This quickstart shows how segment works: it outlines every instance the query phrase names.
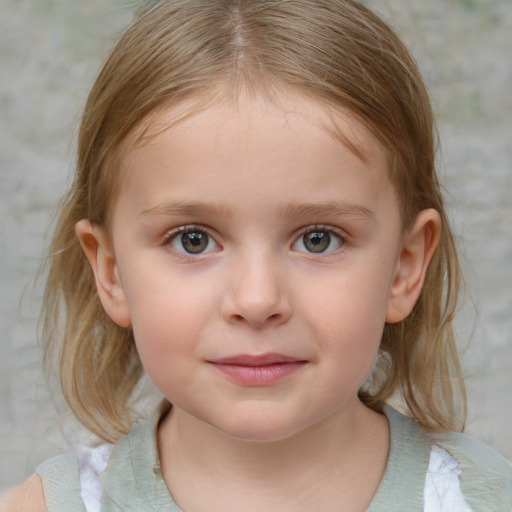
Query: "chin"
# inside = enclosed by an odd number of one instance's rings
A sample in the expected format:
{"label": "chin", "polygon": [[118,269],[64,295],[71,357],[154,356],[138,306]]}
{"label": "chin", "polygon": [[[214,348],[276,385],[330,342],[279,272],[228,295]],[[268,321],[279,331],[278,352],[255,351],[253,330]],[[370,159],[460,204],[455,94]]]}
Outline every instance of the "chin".
{"label": "chin", "polygon": [[223,422],[212,426],[226,435],[235,439],[246,442],[256,442],[267,443],[278,442],[292,437],[304,428],[291,421],[287,421],[283,418],[273,418],[268,415],[259,415],[257,416],[251,415],[243,418],[238,418],[238,422],[233,417],[229,423]]}

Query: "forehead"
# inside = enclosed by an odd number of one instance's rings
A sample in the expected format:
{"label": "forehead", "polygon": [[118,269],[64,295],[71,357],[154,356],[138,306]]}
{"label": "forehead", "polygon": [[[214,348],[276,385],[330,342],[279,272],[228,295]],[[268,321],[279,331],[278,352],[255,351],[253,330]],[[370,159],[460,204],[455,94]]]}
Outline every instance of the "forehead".
{"label": "forehead", "polygon": [[[142,199],[143,191],[152,187],[155,181],[159,183],[151,200],[142,206],[151,207],[170,192],[179,196],[180,187],[187,187],[187,200],[209,196],[223,203],[234,202],[235,198],[243,196],[242,190],[265,194],[271,189],[291,199],[294,193],[299,194],[299,184],[308,191],[310,196],[323,195],[322,201],[336,200],[335,195],[339,193],[341,180],[347,181],[351,175],[359,176],[360,186],[376,191],[389,185],[386,153],[379,141],[359,121],[346,112],[334,112],[320,103],[301,96],[289,96],[285,101],[273,102],[257,97],[215,103],[206,107],[189,102],[157,112],[149,118],[136,139],[126,146],[122,156],[120,192],[130,190]],[[332,190],[332,198],[327,197],[326,190]]]}
{"label": "forehead", "polygon": [[238,135],[242,137],[248,131],[241,126],[245,121],[246,129],[259,123],[270,125],[274,121],[284,121],[288,130],[300,131],[300,126],[314,125],[345,146],[364,162],[382,157],[387,151],[375,135],[349,110],[290,90],[285,94],[281,91],[276,94],[244,93],[235,95],[227,94],[219,87],[215,92],[201,96],[195,96],[170,107],[157,109],[141,121],[121,145],[120,156],[125,157],[145,147],[151,148],[158,144],[163,138],[158,136],[169,130],[176,136],[186,131],[188,127],[193,125],[214,128],[214,133],[220,133],[220,129],[237,124]]}

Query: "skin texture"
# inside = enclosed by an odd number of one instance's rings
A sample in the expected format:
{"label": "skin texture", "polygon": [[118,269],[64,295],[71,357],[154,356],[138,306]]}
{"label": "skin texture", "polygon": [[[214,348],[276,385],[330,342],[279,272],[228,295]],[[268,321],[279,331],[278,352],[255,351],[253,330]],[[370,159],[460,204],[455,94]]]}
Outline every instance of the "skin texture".
{"label": "skin texture", "polygon": [[45,502],[41,479],[36,475],[32,475],[29,479],[25,481],[22,485],[12,491],[6,496],[0,498],[0,512],[46,512],[47,508]]}
{"label": "skin texture", "polygon": [[[440,221],[434,210],[421,211],[411,231],[403,233],[396,195],[388,179],[385,153],[372,135],[350,117],[336,119],[337,125],[368,157],[363,161],[325,131],[329,118],[318,104],[296,96],[276,107],[256,98],[216,106],[190,116],[171,127],[174,111],[163,111],[152,120],[156,135],[141,147],[130,148],[123,158],[121,191],[113,208],[111,240],[100,227],[82,219],[75,228],[95,275],[98,292],[107,313],[119,326],[132,326],[144,369],[173,407],[159,427],[158,440],[164,480],[177,503],[186,510],[362,510],[369,504],[384,472],[389,446],[386,418],[360,404],[356,394],[373,366],[385,322],[398,322],[408,315],[417,299],[439,237]],[[241,359],[261,356],[259,373],[264,375],[267,358],[294,362],[293,370],[268,380],[240,380],[224,372],[219,362],[229,358]]]}

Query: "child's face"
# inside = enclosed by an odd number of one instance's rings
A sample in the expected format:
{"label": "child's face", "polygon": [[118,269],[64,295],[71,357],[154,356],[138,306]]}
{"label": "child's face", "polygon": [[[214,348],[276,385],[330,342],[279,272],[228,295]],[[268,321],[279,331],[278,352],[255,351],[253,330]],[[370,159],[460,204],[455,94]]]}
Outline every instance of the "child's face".
{"label": "child's face", "polygon": [[[287,437],[360,405],[356,394],[373,367],[385,320],[396,321],[401,314],[393,301],[401,277],[402,229],[397,200],[387,173],[385,154],[378,143],[359,123],[338,118],[338,127],[364,149],[369,159],[364,162],[323,128],[328,118],[314,102],[303,99],[282,109],[248,99],[237,106],[219,106],[197,113],[155,136],[146,146],[129,151],[123,162],[123,181],[113,214],[112,232],[115,257],[105,249],[98,252],[108,290],[99,292],[110,316],[121,325],[131,325],[145,370],[162,393],[175,405],[175,413],[209,424],[230,435],[244,439],[275,440]],[[154,122],[156,129],[173,118],[164,111]]]}

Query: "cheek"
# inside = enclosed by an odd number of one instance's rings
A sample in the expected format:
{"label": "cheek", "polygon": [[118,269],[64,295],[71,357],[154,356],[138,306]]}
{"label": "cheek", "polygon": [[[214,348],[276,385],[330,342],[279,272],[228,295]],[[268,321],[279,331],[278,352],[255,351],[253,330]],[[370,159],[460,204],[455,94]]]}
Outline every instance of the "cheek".
{"label": "cheek", "polygon": [[390,274],[380,267],[381,272],[369,270],[366,266],[364,271],[359,272],[353,268],[344,278],[341,274],[336,280],[324,283],[324,287],[316,287],[315,292],[303,297],[301,308],[303,316],[307,319],[307,326],[315,339],[319,340],[319,351],[327,356],[327,363],[334,374],[348,385],[352,381],[358,387],[364,382],[374,363],[380,343],[384,326],[390,289]]}
{"label": "cheek", "polygon": [[369,266],[359,273],[355,268],[345,273],[341,272],[339,276],[324,282],[322,287],[317,280],[316,286],[308,288],[313,292],[304,293],[301,300],[302,304],[301,308],[312,321],[316,318],[316,323],[325,333],[331,333],[337,337],[342,334],[344,338],[352,339],[365,332],[380,334],[383,328],[391,289],[390,282],[390,273],[368,270]]}
{"label": "cheek", "polygon": [[[215,296],[209,281],[200,275],[193,275],[177,271],[158,261],[148,263],[147,269],[134,275],[130,274],[127,280],[123,279],[123,285],[135,332],[139,332],[141,338],[145,337],[145,332],[162,333],[159,337],[164,336],[171,336],[178,339],[186,338],[188,331],[201,324],[205,316],[212,311]],[[141,266],[139,261],[133,264]]]}
{"label": "cheek", "polygon": [[199,333],[193,330],[197,323],[187,317],[186,312],[178,308],[180,301],[175,302],[176,308],[169,307],[163,308],[157,303],[153,309],[148,305],[147,310],[139,309],[133,320],[133,328],[136,347],[143,366],[146,373],[155,386],[167,399],[174,401],[173,393],[178,389],[186,386],[190,363],[193,359]]}
{"label": "cheek", "polygon": [[144,368],[158,387],[159,374],[176,374],[176,370],[184,368],[189,360],[193,357],[194,351],[201,337],[201,333],[210,316],[212,308],[207,294],[200,294],[194,291],[193,287],[180,286],[179,280],[173,280],[172,286],[162,280],[155,284],[149,276],[136,283],[132,281],[126,285],[126,294],[132,320],[132,324],[136,345]]}

